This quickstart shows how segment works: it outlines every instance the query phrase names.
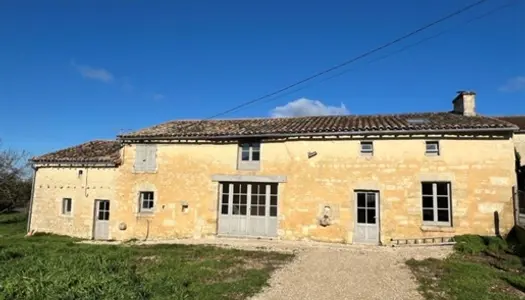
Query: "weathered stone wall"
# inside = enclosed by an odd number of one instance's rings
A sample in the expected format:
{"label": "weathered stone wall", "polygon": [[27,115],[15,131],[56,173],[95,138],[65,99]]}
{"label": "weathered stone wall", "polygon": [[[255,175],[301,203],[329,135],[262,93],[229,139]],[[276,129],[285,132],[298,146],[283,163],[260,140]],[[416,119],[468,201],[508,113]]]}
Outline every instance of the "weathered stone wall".
{"label": "weathered stone wall", "polygon": [[[116,225],[110,228],[115,239],[142,238],[157,239],[212,236],[217,232],[217,204],[218,184],[210,179],[213,174],[287,175],[287,182],[279,185],[279,237],[285,239],[308,239],[339,242],[352,242],[354,226],[354,190],[361,189],[380,191],[380,213],[381,241],[386,244],[393,238],[417,238],[425,236],[447,236],[466,233],[495,234],[494,212],[498,213],[501,232],[506,233],[513,225],[512,188],[515,184],[514,161],[514,145],[511,139],[492,140],[484,138],[458,139],[441,139],[441,156],[425,156],[425,139],[374,140],[374,157],[362,157],[359,152],[359,140],[304,140],[262,143],[260,171],[236,171],[237,144],[158,144],[157,157],[157,171],[153,173],[134,173],[135,146],[131,145],[124,147],[122,164],[116,178],[116,205],[112,205],[112,224],[124,222],[128,225],[127,231],[119,231]],[[453,228],[422,227],[421,198],[421,181],[450,181],[452,185],[452,202]],[[138,193],[141,189],[156,191],[156,206],[153,215],[138,214]],[[332,226],[319,227],[317,219],[321,207],[326,204],[336,208],[339,215]],[[318,155],[308,160],[308,151],[316,151]],[[190,204],[187,212],[182,211],[183,202]]]}
{"label": "weathered stone wall", "polygon": [[[115,201],[115,178],[118,168],[91,168],[43,167],[37,169],[35,180],[31,219],[31,229],[40,232],[48,232],[85,238],[92,238],[94,207],[95,199],[111,199],[112,211],[118,210],[118,201]],[[72,198],[72,215],[62,215],[62,198]],[[112,228],[117,227],[116,219],[111,217],[110,222]],[[82,170],[83,174],[79,176],[78,170]]]}
{"label": "weathered stone wall", "polygon": [[520,155],[521,156],[521,160],[520,162],[521,166],[525,166],[525,133],[516,133],[513,138],[516,150]]}

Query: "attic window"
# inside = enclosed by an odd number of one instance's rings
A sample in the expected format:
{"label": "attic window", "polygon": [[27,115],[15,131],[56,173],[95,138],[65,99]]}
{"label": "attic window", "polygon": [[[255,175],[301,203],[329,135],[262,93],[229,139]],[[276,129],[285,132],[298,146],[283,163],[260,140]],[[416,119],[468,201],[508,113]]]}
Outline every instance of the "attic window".
{"label": "attic window", "polygon": [[428,119],[419,118],[416,118],[412,119],[407,119],[407,122],[410,124],[424,124],[429,122]]}

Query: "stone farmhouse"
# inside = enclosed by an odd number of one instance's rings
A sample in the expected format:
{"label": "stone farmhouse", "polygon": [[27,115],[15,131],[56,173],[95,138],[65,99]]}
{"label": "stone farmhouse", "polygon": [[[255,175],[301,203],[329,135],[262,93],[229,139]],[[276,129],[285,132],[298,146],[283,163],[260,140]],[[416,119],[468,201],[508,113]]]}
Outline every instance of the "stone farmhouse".
{"label": "stone farmhouse", "polygon": [[475,92],[458,92],[450,112],[414,113],[383,115],[311,116],[307,117],[189,121],[173,121],[118,136],[116,141],[93,141],[33,158],[35,174],[28,231],[48,232],[90,239],[156,239],[232,237],[270,238],[288,240],[310,240],[345,243],[389,244],[398,239],[420,239],[470,233],[488,235],[508,232],[514,225],[513,189],[516,185],[515,144],[522,148],[524,132],[509,119],[481,116],[476,113]]}

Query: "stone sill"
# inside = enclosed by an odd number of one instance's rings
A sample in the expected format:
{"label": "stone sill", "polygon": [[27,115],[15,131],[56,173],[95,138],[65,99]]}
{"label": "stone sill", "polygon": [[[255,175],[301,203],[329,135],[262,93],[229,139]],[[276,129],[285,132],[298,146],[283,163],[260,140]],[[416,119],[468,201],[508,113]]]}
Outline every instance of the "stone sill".
{"label": "stone sill", "polygon": [[429,225],[423,225],[419,228],[424,232],[438,232],[455,233],[455,228],[448,226]]}

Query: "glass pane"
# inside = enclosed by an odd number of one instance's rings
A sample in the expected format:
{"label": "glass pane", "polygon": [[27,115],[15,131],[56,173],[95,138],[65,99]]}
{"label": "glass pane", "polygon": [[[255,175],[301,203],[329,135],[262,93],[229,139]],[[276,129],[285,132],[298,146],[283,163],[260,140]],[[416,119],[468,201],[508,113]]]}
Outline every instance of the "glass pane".
{"label": "glass pane", "polygon": [[375,209],[367,209],[367,223],[370,224],[375,224],[376,222],[376,213]]}
{"label": "glass pane", "polygon": [[99,211],[98,214],[98,215],[97,219],[100,220],[104,220],[104,213],[103,211]]}
{"label": "glass pane", "polygon": [[251,144],[253,151],[259,151],[260,149],[260,143],[251,143]]}
{"label": "glass pane", "polygon": [[109,220],[109,215],[110,215],[109,211],[108,211],[104,213],[104,220]]}
{"label": "glass pane", "polygon": [[243,151],[241,153],[241,157],[242,161],[247,161],[251,160],[249,158],[249,152]]}
{"label": "glass pane", "polygon": [[241,205],[240,208],[240,215],[246,215],[247,213],[247,206],[243,205]]}
{"label": "glass pane", "polygon": [[373,193],[368,193],[366,196],[367,203],[366,203],[368,208],[374,208],[375,210],[375,194]]}
{"label": "glass pane", "polygon": [[240,191],[240,184],[238,183],[234,184],[233,183],[233,187],[234,193],[239,193]]}
{"label": "glass pane", "polygon": [[239,204],[240,202],[240,196],[235,194],[233,196],[233,204]]}
{"label": "glass pane", "polygon": [[251,202],[252,206],[255,205],[257,205],[258,201],[257,203],[258,196],[253,194],[251,196]]}
{"label": "glass pane", "polygon": [[448,210],[438,210],[437,215],[438,213],[438,221],[441,222],[449,222]]}
{"label": "glass pane", "polygon": [[229,195],[227,194],[223,194],[222,197],[222,202],[223,204],[227,204],[229,200],[228,197],[229,199]]}
{"label": "glass pane", "polygon": [[260,159],[260,152],[258,151],[253,151],[252,154],[252,161],[259,161]]}
{"label": "glass pane", "polygon": [[105,207],[107,208],[105,209],[109,211],[110,207],[110,202],[109,201],[105,201],[106,203]]}
{"label": "glass pane", "polygon": [[433,184],[431,183],[422,183],[422,194],[425,195],[433,195]]}
{"label": "glass pane", "polygon": [[437,187],[437,195],[448,195],[448,184],[446,183],[436,183]]}
{"label": "glass pane", "polygon": [[229,183],[225,183],[223,184],[222,185],[222,191],[225,195],[226,194],[229,192]]}
{"label": "glass pane", "polygon": [[248,184],[241,184],[241,193],[246,194],[247,192],[247,190]]}
{"label": "glass pane", "polygon": [[232,214],[235,215],[239,215],[240,211],[239,205],[233,205],[232,208]]}
{"label": "glass pane", "polygon": [[278,187],[277,184],[271,184],[271,194],[276,195],[277,195],[278,191]]}
{"label": "glass pane", "polygon": [[265,216],[265,206],[259,206],[258,209],[258,215],[261,216]]}
{"label": "glass pane", "polygon": [[228,213],[228,205],[222,205],[221,208],[221,214],[227,215]]}
{"label": "glass pane", "polygon": [[426,221],[434,221],[434,215],[433,210],[427,209],[423,209],[423,220]]}
{"label": "glass pane", "polygon": [[423,199],[422,204],[423,208],[433,208],[433,197],[431,196],[423,196],[422,199]]}
{"label": "glass pane", "polygon": [[250,144],[248,143],[245,143],[241,144],[241,148],[243,152],[244,151],[249,152]]}
{"label": "glass pane", "polygon": [[277,197],[276,195],[272,195],[270,198],[270,204],[273,205],[277,205]]}
{"label": "glass pane", "polygon": [[247,197],[249,197],[245,194],[241,194],[240,197],[240,201],[241,205],[246,205],[247,203]]}
{"label": "glass pane", "polygon": [[252,205],[250,209],[250,215],[255,216],[257,216],[258,210],[258,206],[256,205]]}
{"label": "glass pane", "polygon": [[270,209],[270,216],[275,217],[277,216],[277,207],[275,206],[271,206]]}
{"label": "glass pane", "polygon": [[437,197],[437,207],[440,208],[446,208],[444,209],[448,208],[449,200],[448,202],[448,197]]}
{"label": "glass pane", "polygon": [[358,193],[357,196],[358,207],[366,207],[366,194],[364,193]]}
{"label": "glass pane", "polygon": [[366,209],[358,209],[358,217],[357,222],[360,223],[365,224],[366,222]]}
{"label": "glass pane", "polygon": [[265,205],[266,203],[266,195],[260,195],[259,198],[259,205]]}
{"label": "glass pane", "polygon": [[154,201],[148,201],[148,204],[150,209],[153,208],[154,204]]}

